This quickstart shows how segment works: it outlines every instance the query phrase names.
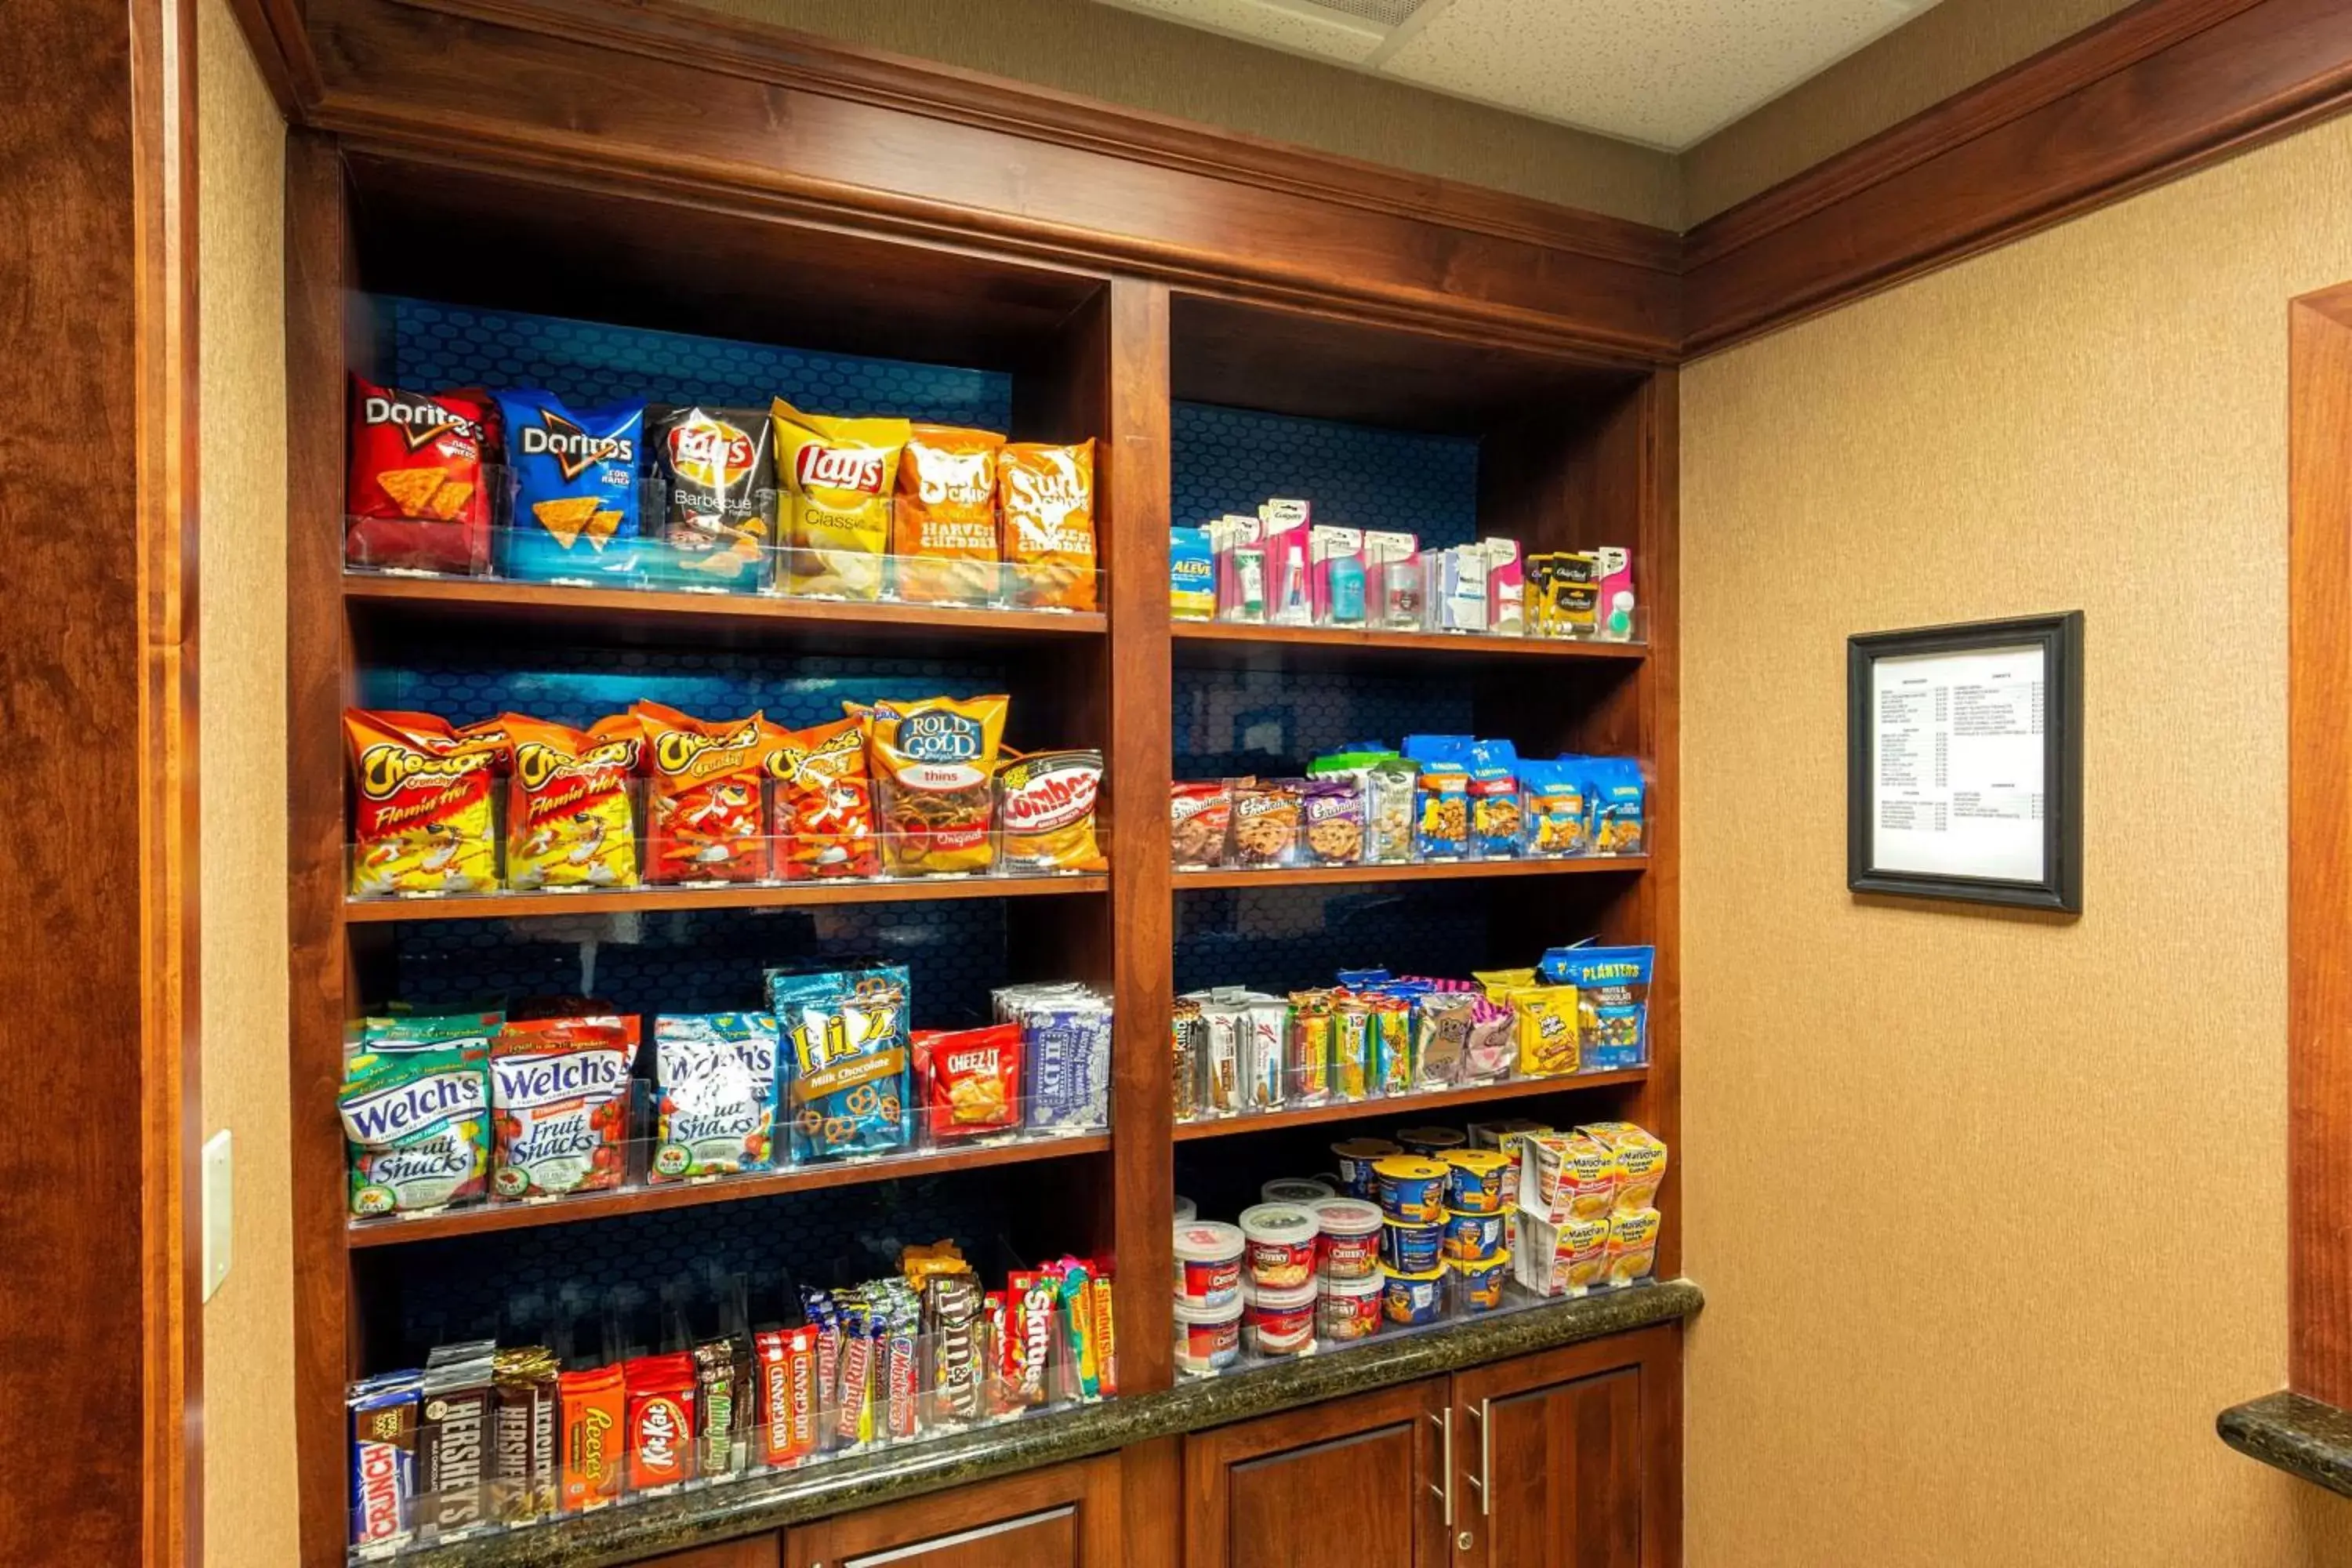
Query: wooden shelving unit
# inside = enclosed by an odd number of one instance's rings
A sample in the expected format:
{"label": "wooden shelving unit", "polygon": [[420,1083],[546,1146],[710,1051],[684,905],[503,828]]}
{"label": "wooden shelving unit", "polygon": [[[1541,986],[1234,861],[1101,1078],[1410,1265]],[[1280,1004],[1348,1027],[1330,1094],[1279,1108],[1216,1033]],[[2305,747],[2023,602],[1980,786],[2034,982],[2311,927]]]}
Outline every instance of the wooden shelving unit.
{"label": "wooden shelving unit", "polygon": [[597,892],[501,893],[475,896],[395,898],[346,900],[344,918],[349,924],[373,925],[431,921],[475,921],[703,910],[843,907],[890,903],[1095,894],[1108,890],[1107,875],[1076,874],[1046,877],[953,877],[882,881],[836,880],[729,887],[648,888]]}
{"label": "wooden shelving unit", "polygon": [[1179,1122],[1173,1127],[1173,1141],[1182,1142],[1334,1122],[1378,1120],[1388,1122],[1466,1108],[1580,1091],[1619,1089],[1647,1082],[1647,1068],[1548,1078],[1516,1079],[1391,1098],[1347,1101],[1251,1115]]}

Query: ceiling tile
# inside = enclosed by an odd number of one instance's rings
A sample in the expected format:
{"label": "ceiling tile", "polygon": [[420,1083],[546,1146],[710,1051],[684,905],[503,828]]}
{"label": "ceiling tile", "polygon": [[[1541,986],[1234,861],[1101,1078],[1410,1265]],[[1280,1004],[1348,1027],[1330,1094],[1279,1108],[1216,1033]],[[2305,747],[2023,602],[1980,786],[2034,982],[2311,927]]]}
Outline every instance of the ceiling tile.
{"label": "ceiling tile", "polygon": [[1237,36],[1281,48],[1351,64],[1364,63],[1385,41],[1388,30],[1373,23],[1319,10],[1310,4],[1271,0],[1105,0],[1120,7]]}
{"label": "ceiling tile", "polygon": [[[1622,137],[1679,150],[1794,85],[1933,4],[1935,0],[1453,0],[1430,11],[1374,68],[1404,80]],[[1197,15],[1201,0],[1163,0],[1178,15]]]}

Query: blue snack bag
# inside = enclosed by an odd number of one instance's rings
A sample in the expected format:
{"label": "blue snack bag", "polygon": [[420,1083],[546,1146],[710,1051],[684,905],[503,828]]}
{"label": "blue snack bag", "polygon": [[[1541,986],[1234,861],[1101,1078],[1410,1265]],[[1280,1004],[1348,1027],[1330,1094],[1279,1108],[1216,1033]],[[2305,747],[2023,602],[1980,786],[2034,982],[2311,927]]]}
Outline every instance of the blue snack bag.
{"label": "blue snack bag", "polygon": [[1580,1070],[1586,1072],[1605,1071],[1647,1065],[1646,1030],[1648,1000],[1655,952],[1651,946],[1604,947],[1579,946],[1547,950],[1538,963],[1538,974],[1546,983],[1576,988]]}
{"label": "blue snack bag", "polygon": [[1644,852],[1643,826],[1645,784],[1639,763],[1632,758],[1594,757],[1585,759],[1587,807],[1591,822],[1590,852],[1598,855],[1638,855]]}
{"label": "blue snack bag", "polygon": [[518,486],[499,569],[509,577],[539,581],[593,580],[635,574],[639,565],[638,458],[645,410],[643,403],[618,404],[574,413],[546,391],[499,393],[509,460]]}
{"label": "blue snack bag", "polygon": [[1514,744],[1507,740],[1481,740],[1474,742],[1467,751],[1472,846],[1481,858],[1513,858],[1520,853],[1523,826],[1519,776],[1520,763]]}
{"label": "blue snack bag", "polygon": [[1466,763],[1473,740],[1467,736],[1407,735],[1403,742],[1403,757],[1415,767],[1413,851],[1417,860],[1449,860],[1465,858],[1471,852],[1470,773]]}

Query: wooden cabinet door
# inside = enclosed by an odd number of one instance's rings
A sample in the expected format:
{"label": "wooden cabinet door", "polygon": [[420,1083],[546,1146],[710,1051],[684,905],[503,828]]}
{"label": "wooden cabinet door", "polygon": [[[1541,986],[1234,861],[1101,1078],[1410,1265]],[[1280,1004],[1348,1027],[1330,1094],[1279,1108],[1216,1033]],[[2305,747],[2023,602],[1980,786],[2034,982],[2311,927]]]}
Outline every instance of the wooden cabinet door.
{"label": "wooden cabinet door", "polygon": [[1184,1568],[1446,1568],[1445,1500],[1447,1406],[1447,1380],[1436,1378],[1191,1435],[1184,1440]]}
{"label": "wooden cabinet door", "polygon": [[1673,1568],[1679,1556],[1679,1489],[1674,1415],[1679,1397],[1679,1342],[1669,1327],[1575,1346],[1460,1373],[1453,1378],[1459,1507],[1451,1568]]}
{"label": "wooden cabinet door", "polygon": [[646,1559],[637,1568],[779,1568],[779,1538],[774,1532]]}
{"label": "wooden cabinet door", "polygon": [[1005,1477],[856,1512],[788,1531],[785,1560],[791,1568],[1115,1568],[1120,1562],[1119,1458],[1112,1455]]}

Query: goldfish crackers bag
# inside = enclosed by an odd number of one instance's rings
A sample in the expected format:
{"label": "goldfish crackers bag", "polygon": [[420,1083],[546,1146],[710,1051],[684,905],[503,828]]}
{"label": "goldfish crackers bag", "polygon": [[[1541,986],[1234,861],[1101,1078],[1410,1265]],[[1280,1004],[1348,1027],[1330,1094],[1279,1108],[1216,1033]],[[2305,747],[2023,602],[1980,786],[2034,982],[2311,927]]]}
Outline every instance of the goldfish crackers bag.
{"label": "goldfish crackers bag", "polygon": [[898,596],[915,602],[986,604],[997,597],[999,556],[996,512],[999,455],[1004,437],[992,432],[916,423],[899,460],[891,544]]}
{"label": "goldfish crackers bag", "polygon": [[1019,607],[1092,611],[1097,607],[1094,509],[1094,442],[1067,447],[1014,443],[1002,448],[999,470],[1008,599]]}
{"label": "goldfish crackers bag", "polygon": [[417,713],[349,710],[343,719],[354,788],[353,841],[350,889],[353,897],[493,891],[499,884],[493,794],[495,775],[509,753],[503,731],[490,725],[458,731],[436,716]]}
{"label": "goldfish crackers bag", "polygon": [[796,731],[767,726],[762,764],[770,781],[770,822],[774,878],[783,880],[876,876],[880,868],[873,791],[867,759],[867,723],[863,718],[853,717]]}
{"label": "goldfish crackers bag", "polygon": [[639,727],[627,714],[603,719],[586,731],[513,713],[499,720],[512,742],[514,762],[509,783],[507,805],[508,886],[518,890],[578,887],[619,888],[637,885],[636,813],[632,796],[642,752]]}
{"label": "goldfish crackers bag", "polygon": [[656,886],[702,882],[756,882],[769,876],[769,852],[763,835],[762,790],[763,737],[771,731],[760,713],[731,722],[706,723],[656,703],[639,701],[630,713],[642,728],[648,779],[646,881]]}
{"label": "goldfish crackers bag", "polygon": [[893,494],[900,455],[912,432],[908,420],[889,418],[845,418],[807,414],[777,398],[772,407],[778,465],[790,496],[783,588],[790,594],[865,600],[881,597]]}

